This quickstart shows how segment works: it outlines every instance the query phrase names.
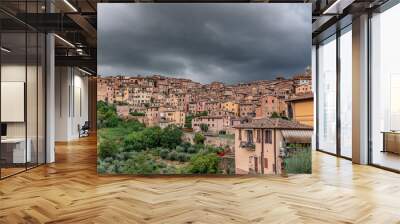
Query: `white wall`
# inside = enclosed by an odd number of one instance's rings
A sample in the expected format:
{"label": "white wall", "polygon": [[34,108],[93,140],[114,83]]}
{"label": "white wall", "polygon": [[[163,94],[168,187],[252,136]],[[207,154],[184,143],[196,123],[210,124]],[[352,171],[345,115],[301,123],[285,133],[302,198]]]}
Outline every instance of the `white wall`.
{"label": "white wall", "polygon": [[84,76],[84,74],[75,68],[69,67],[56,67],[55,98],[55,141],[68,141],[79,138],[78,125],[83,125],[88,119],[88,78]]}

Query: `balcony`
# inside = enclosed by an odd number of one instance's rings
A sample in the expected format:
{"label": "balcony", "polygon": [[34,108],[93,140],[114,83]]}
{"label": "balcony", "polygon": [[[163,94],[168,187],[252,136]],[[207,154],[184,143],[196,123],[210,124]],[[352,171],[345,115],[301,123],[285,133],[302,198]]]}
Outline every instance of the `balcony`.
{"label": "balcony", "polygon": [[254,151],[255,149],[255,144],[253,142],[245,141],[241,141],[239,147],[242,148],[246,149],[250,151]]}

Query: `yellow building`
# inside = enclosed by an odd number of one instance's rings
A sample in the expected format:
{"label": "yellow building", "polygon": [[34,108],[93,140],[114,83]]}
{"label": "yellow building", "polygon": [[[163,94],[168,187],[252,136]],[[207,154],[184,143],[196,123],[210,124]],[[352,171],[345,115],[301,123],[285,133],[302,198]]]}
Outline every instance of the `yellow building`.
{"label": "yellow building", "polygon": [[312,94],[309,94],[305,95],[293,98],[286,101],[288,105],[289,114],[289,118],[293,119],[293,120],[306,125],[313,126],[314,122],[313,120],[314,116],[314,110],[313,108],[314,104],[313,100],[313,96]]}
{"label": "yellow building", "polygon": [[240,110],[240,108],[239,103],[232,101],[228,101],[223,103],[222,104],[222,108],[223,110],[233,112],[235,116],[239,116]]}
{"label": "yellow building", "polygon": [[167,121],[178,126],[183,127],[185,123],[185,114],[183,111],[175,110],[167,110],[165,111],[160,113],[161,120]]}

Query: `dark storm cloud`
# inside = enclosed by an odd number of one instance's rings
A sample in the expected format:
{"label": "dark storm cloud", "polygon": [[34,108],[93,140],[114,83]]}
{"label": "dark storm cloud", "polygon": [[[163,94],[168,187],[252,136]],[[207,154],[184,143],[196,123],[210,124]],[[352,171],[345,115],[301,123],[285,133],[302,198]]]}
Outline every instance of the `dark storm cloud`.
{"label": "dark storm cloud", "polygon": [[277,75],[289,76],[303,71],[311,62],[311,12],[309,4],[238,4],[99,4],[98,29],[98,52],[99,74],[104,75],[142,75],[161,74],[171,76],[188,78],[204,83],[215,81],[221,81],[229,83],[273,78]]}

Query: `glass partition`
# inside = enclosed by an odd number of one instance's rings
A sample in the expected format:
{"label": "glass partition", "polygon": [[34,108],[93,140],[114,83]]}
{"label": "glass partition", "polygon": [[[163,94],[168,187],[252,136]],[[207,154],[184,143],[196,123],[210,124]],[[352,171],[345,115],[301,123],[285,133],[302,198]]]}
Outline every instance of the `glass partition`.
{"label": "glass partition", "polygon": [[[46,56],[45,51],[45,35],[24,23],[0,12],[0,45],[1,49],[0,66],[0,84],[1,102],[0,109],[1,133],[0,156],[0,177],[1,179],[37,166],[37,165],[45,163],[45,60]],[[18,2],[18,13],[25,13],[23,12],[36,13],[43,9],[43,1],[25,2]],[[13,6],[14,2],[10,2],[8,6]],[[0,6],[4,6],[2,1]]]}
{"label": "glass partition", "polygon": [[331,153],[336,153],[336,54],[336,36],[334,35],[319,45],[318,50],[318,113],[317,117],[318,121],[318,149],[324,151]]}
{"label": "glass partition", "polygon": [[400,65],[399,61],[400,43],[400,33],[398,29],[398,23],[400,20],[400,6],[399,4],[383,12],[373,16],[371,20],[372,47],[371,52],[372,63],[371,84],[371,131],[372,149],[371,159],[373,164],[384,167],[396,170],[400,170],[400,103],[399,99],[400,93]]}
{"label": "glass partition", "polygon": [[26,122],[25,104],[26,94],[26,76],[27,74],[26,59],[27,54],[26,49],[26,32],[3,33],[1,35],[1,45],[2,49],[1,62],[1,122],[2,129],[1,144],[1,175],[4,177],[26,170],[26,162],[30,162],[31,152],[26,150],[27,145],[26,138],[27,129]]}
{"label": "glass partition", "polygon": [[340,155],[349,158],[353,157],[352,156],[352,38],[351,25],[342,31],[340,38],[340,98]]}

